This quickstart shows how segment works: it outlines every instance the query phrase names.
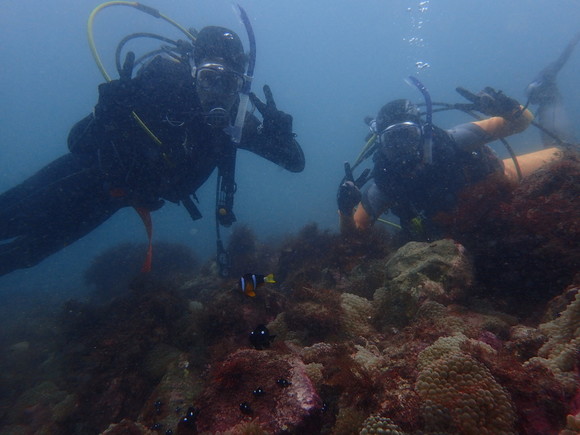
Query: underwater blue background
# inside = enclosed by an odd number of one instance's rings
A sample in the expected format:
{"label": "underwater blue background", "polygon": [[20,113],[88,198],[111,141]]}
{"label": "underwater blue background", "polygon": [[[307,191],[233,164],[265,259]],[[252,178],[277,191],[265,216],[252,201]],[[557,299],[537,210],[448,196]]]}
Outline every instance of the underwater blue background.
{"label": "underwater blue background", "polygon": [[[269,162],[243,151],[238,154],[236,213],[239,223],[250,225],[261,240],[273,242],[313,221],[322,228],[337,229],[336,188],[343,174],[343,162],[356,159],[368,130],[362,118],[376,113],[383,103],[402,96],[421,103],[421,95],[403,80],[413,73],[428,87],[434,101],[463,102],[455,90],[458,85],[477,91],[489,85],[525,102],[524,89],[534,76],[557,56],[580,27],[580,0],[531,0],[499,1],[447,0],[443,1],[355,0],[239,0],[252,21],[257,40],[257,60],[253,90],[261,97],[263,84],[270,84],[278,107],[294,116],[294,129],[306,155],[306,170],[299,175],[286,172]],[[67,152],[66,139],[71,126],[91,111],[97,99],[97,85],[104,81],[91,55],[86,36],[87,18],[99,2],[64,0],[47,1],[3,0],[0,5],[0,193],[14,186],[57,157]],[[146,242],[146,235],[141,221],[131,208],[121,211],[94,232],[35,267],[0,278],[0,293],[5,305],[80,297],[87,293],[81,278],[91,259],[107,248],[124,241]],[[215,180],[213,176],[198,193],[204,220],[192,222],[183,208],[169,203],[153,215],[155,240],[177,241],[189,245],[203,259],[215,254],[214,204]],[[175,27],[125,6],[104,9],[95,19],[95,41],[109,73],[114,74],[114,51],[119,40],[130,32],[154,31],[175,38],[182,37]],[[229,0],[170,1],[152,0],[145,2],[185,26],[221,25],[237,31],[247,46],[246,34]],[[557,78],[572,120],[580,117],[580,53],[577,49]],[[539,132],[533,127],[509,141],[518,154],[540,148]],[[435,124],[445,128],[470,119],[462,113],[447,113],[434,115]],[[492,145],[501,156],[506,152],[498,141]]]}

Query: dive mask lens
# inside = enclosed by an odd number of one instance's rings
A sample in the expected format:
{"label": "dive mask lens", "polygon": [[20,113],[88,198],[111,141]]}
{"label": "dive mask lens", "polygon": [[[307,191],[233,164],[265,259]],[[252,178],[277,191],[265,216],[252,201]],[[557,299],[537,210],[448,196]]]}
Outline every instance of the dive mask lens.
{"label": "dive mask lens", "polygon": [[198,87],[204,91],[226,95],[233,95],[239,92],[242,88],[245,80],[241,74],[227,70],[222,66],[214,65],[216,66],[204,66],[199,68],[196,72],[196,83]]}
{"label": "dive mask lens", "polygon": [[388,127],[379,135],[383,151],[389,159],[400,159],[405,162],[409,162],[420,155],[423,139],[423,132],[421,126],[416,123],[410,122],[402,122]]}

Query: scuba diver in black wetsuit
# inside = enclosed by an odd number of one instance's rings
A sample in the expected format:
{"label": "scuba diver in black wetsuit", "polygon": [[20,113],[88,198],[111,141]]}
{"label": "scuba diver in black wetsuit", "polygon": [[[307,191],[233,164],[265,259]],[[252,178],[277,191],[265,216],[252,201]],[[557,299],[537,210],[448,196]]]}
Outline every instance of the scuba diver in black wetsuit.
{"label": "scuba diver in black wetsuit", "polygon": [[[150,212],[159,208],[167,201],[183,204],[194,219],[202,217],[191,199],[214,170],[218,168],[218,187],[216,211],[219,247],[219,224],[229,227],[235,220],[233,206],[235,157],[237,148],[249,150],[292,172],[301,172],[305,164],[304,156],[292,130],[292,117],[276,108],[270,89],[264,86],[265,103],[249,91],[250,74],[246,70],[255,58],[255,45],[249,56],[244,52],[241,40],[232,30],[212,26],[201,29],[193,43],[177,42],[175,50],[150,58],[133,77],[134,55],[129,52],[123,66],[119,68],[120,79],[99,85],[99,99],[93,112],[73,127],[68,138],[70,152],[51,163],[27,180],[0,195],[0,276],[17,269],[31,267],[95,229],[123,207],[136,207],[147,226]],[[263,120],[245,111],[245,104],[249,98],[262,116]],[[253,33],[248,30],[249,22],[245,21],[252,47]]]}
{"label": "scuba diver in black wetsuit", "polygon": [[573,127],[567,115],[563,104],[563,100],[557,86],[556,79],[557,75],[568,60],[578,42],[580,42],[580,31],[574,37],[567,45],[558,58],[543,69],[531,83],[526,87],[526,94],[528,98],[528,104],[538,105],[537,111],[536,115],[541,129],[541,135],[542,141],[545,147],[549,147],[554,145],[558,145],[562,142],[575,143],[575,139],[573,131]]}
{"label": "scuba diver in black wetsuit", "polygon": [[[416,78],[416,85],[426,94],[427,120],[422,119],[419,108],[408,100],[403,99],[391,101],[381,108],[375,120],[371,121],[372,135],[367,145],[374,143],[373,154],[374,166],[371,173],[367,168],[355,181],[350,165],[345,163],[346,175],[339,187],[337,195],[341,232],[348,237],[371,227],[388,209],[400,218],[400,228],[403,232],[403,238],[408,240],[431,241],[443,236],[436,220],[439,213],[453,211],[461,191],[493,174],[500,174],[517,183],[518,177],[513,159],[499,160],[486,144],[490,142],[525,130],[534,118],[531,112],[521,107],[517,101],[490,87],[476,95],[458,87],[459,92],[473,102],[471,109],[492,117],[478,121],[462,124],[446,131],[431,124],[430,96]],[[519,176],[528,175],[542,164],[562,157],[562,153],[554,147],[518,157]],[[371,183],[362,193],[360,188],[370,179]]]}

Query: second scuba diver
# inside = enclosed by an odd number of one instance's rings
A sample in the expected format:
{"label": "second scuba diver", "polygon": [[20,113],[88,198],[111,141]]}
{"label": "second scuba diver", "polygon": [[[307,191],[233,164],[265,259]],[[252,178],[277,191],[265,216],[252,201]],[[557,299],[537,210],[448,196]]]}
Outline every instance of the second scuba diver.
{"label": "second scuba diver", "polygon": [[266,102],[262,102],[252,93],[249,97],[262,116],[262,121],[252,114],[246,114],[241,139],[236,144],[230,129],[234,126],[242,89],[251,78],[245,75],[249,59],[237,34],[226,28],[211,26],[202,29],[193,44],[178,44],[179,53],[156,55],[132,77],[134,56],[130,51],[120,73],[120,79],[99,85],[99,98],[93,112],[73,127],[68,137],[69,153],[59,158],[19,185],[0,195],[0,276],[17,269],[31,267],[95,229],[121,208],[131,206],[136,208],[146,224],[150,221],[149,212],[158,209],[167,201],[183,204],[194,219],[202,217],[191,199],[214,170],[218,169],[218,204],[216,208],[216,220],[225,227],[234,223],[233,205],[235,156],[237,148],[249,150],[292,172],[301,172],[305,164],[304,156],[292,130],[292,117],[276,108],[270,89],[264,86]]}
{"label": "second scuba diver", "polygon": [[[346,163],[347,175],[339,187],[337,198],[342,234],[352,234],[359,230],[367,230],[388,209],[400,218],[400,225],[407,239],[428,241],[442,237],[441,229],[433,219],[440,213],[453,211],[460,193],[466,188],[493,174],[502,174],[514,181],[519,180],[516,166],[511,159],[500,160],[486,143],[518,133],[526,129],[533,119],[533,115],[515,100],[498,91],[488,88],[476,95],[459,88],[460,93],[472,101],[473,109],[492,117],[483,120],[462,124],[446,131],[431,124],[429,113],[427,122],[421,119],[419,107],[405,99],[394,100],[383,106],[372,124],[375,130],[377,145],[373,158],[374,166],[371,173],[372,183],[361,193],[360,188],[366,181],[365,172],[355,181]],[[562,153],[556,148],[547,149],[517,157],[521,176],[528,175],[545,162],[561,158]],[[430,107],[430,98],[425,106]]]}

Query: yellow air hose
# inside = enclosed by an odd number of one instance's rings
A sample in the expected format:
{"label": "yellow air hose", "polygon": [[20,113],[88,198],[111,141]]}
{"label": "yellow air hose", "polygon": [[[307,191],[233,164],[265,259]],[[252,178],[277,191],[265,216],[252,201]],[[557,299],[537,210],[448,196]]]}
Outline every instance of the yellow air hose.
{"label": "yellow air hose", "polygon": [[368,152],[373,145],[374,145],[377,138],[377,134],[373,133],[359,154],[354,164],[352,165],[352,169],[355,169],[360,163],[366,159]]}
{"label": "yellow air hose", "polygon": [[[87,35],[92,55],[101,73],[108,83],[112,80],[110,76],[107,72],[99,55],[94,41],[93,30],[94,19],[99,12],[108,7],[113,6],[127,6],[135,8],[156,18],[161,18],[180,30],[190,39],[195,43],[195,38],[188,30],[155,9],[136,2],[122,1],[110,1],[97,6],[90,14],[87,25]],[[161,146],[162,142],[146,125],[133,110],[132,115],[136,121],[153,140],[157,144]]]}

